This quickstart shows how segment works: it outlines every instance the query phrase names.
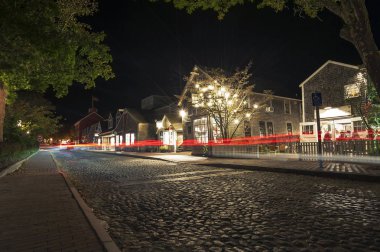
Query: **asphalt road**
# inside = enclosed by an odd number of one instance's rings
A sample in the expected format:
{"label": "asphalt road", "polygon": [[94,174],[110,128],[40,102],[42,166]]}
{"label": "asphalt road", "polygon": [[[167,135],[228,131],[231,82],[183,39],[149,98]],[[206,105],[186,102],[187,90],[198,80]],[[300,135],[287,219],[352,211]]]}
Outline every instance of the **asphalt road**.
{"label": "asphalt road", "polygon": [[340,251],[377,251],[380,247],[380,184],[288,174],[227,169],[175,163],[157,160],[151,160],[80,151],[55,151],[53,154],[97,216],[108,224],[110,234],[120,248],[129,251],[311,251],[329,250]]}

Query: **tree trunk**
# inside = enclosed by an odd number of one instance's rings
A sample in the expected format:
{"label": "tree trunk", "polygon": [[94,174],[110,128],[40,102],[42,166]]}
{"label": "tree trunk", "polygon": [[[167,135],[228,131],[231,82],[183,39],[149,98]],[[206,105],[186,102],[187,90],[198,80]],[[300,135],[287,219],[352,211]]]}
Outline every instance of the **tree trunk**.
{"label": "tree trunk", "polygon": [[0,143],[3,142],[3,134],[4,124],[5,114],[6,96],[6,92],[5,87],[1,81],[0,82]]}
{"label": "tree trunk", "polygon": [[361,58],[369,76],[372,81],[373,82],[378,95],[380,95],[380,53],[373,36],[367,9],[365,4],[365,0],[346,0],[342,1],[341,0],[339,5],[325,7],[341,18],[345,24],[340,33],[340,36],[354,45],[358,52]]}

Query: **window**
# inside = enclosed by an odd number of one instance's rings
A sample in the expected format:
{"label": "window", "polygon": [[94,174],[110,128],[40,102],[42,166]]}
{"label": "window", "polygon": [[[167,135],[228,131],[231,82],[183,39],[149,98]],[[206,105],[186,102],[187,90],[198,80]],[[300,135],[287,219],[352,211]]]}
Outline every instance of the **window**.
{"label": "window", "polygon": [[202,118],[194,120],[194,140],[198,143],[208,143],[208,135],[207,122],[207,118],[205,117]]}
{"label": "window", "polygon": [[163,144],[165,145],[169,145],[170,143],[170,136],[169,131],[164,131],[163,134]]}
{"label": "window", "polygon": [[128,145],[133,145],[135,141],[135,134],[133,133],[127,133],[125,136],[125,144]]}
{"label": "window", "polygon": [[302,126],[302,134],[313,134],[314,132],[314,125],[306,125]]}
{"label": "window", "polygon": [[291,114],[291,107],[290,100],[285,100],[284,103],[284,110],[285,114]]}
{"label": "window", "polygon": [[251,128],[250,121],[246,120],[244,122],[244,133],[245,137],[251,137]]}
{"label": "window", "polygon": [[215,119],[211,118],[212,124],[212,128],[213,138],[216,143],[217,141],[217,140],[222,138],[220,127],[218,127],[217,122],[216,124]]}
{"label": "window", "polygon": [[354,132],[366,131],[366,128],[365,124],[361,121],[354,121],[353,124]]}
{"label": "window", "polygon": [[269,104],[265,109],[266,112],[274,112],[273,101],[271,100],[269,100]]}
{"label": "window", "polygon": [[259,121],[259,130],[260,136],[266,136],[266,131],[265,122],[263,121]]}
{"label": "window", "polygon": [[292,123],[286,123],[287,133],[288,135],[292,135]]}
{"label": "window", "polygon": [[267,122],[267,130],[268,136],[273,135],[274,132],[273,127],[273,123],[271,122]]}

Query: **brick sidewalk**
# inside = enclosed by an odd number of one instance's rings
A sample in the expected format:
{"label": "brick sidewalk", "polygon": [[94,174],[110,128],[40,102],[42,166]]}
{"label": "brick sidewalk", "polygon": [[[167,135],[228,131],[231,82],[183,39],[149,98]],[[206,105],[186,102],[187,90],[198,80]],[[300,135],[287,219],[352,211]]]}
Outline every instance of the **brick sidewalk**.
{"label": "brick sidewalk", "polygon": [[74,198],[63,177],[59,173],[53,160],[49,152],[45,151],[41,151],[25,162],[23,166],[17,171],[0,179],[0,251],[104,251],[103,247]]}

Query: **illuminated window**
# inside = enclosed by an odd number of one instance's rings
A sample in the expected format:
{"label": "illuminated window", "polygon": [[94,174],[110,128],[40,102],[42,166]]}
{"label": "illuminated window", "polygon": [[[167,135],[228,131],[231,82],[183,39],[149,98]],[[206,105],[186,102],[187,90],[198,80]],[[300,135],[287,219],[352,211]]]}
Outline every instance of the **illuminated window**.
{"label": "illuminated window", "polygon": [[354,121],[353,124],[354,132],[366,131],[366,128],[365,124],[361,121]]}
{"label": "illuminated window", "polygon": [[208,143],[208,134],[207,123],[207,119],[206,117],[202,117],[204,118],[194,120],[194,140],[199,143]]}
{"label": "illuminated window", "polygon": [[127,133],[125,136],[125,144],[128,145],[133,145],[135,142],[135,134],[133,133]]}
{"label": "illuminated window", "polygon": [[163,144],[165,145],[169,145],[170,143],[170,138],[169,131],[164,131],[163,134]]}
{"label": "illuminated window", "polygon": [[217,141],[217,140],[222,138],[220,127],[218,127],[218,126],[214,119],[212,117],[211,122],[212,120],[212,126],[213,138],[216,143]]}

